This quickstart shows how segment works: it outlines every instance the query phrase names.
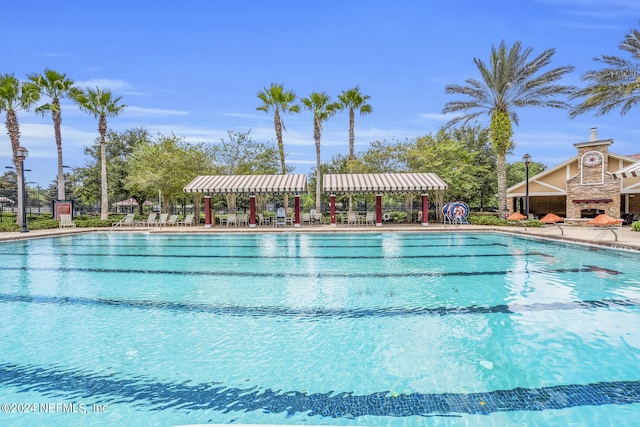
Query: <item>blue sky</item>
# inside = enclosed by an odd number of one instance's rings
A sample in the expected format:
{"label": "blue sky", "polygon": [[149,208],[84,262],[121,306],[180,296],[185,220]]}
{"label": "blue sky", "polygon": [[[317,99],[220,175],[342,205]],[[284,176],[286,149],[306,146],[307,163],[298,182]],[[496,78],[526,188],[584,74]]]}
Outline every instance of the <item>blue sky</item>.
{"label": "blue sky", "polygon": [[[639,26],[640,4],[637,0],[413,0],[378,1],[328,0],[322,2],[257,0],[240,2],[204,0],[182,1],[111,0],[106,2],[65,1],[53,3],[37,0],[26,2],[5,2],[0,18],[3,40],[0,70],[24,79],[28,74],[50,68],[66,73],[81,86],[109,88],[129,106],[122,116],[108,120],[109,128],[118,131],[141,126],[153,133],[176,134],[191,142],[219,142],[231,130],[242,133],[251,129],[254,140],[275,141],[272,115],[257,111],[258,91],[276,81],[304,98],[314,91],[325,91],[334,98],[343,90],[359,85],[363,93],[371,96],[372,114],[356,118],[356,150],[364,151],[373,140],[402,140],[436,132],[449,119],[440,113],[445,103],[458,98],[444,93],[446,84],[462,84],[467,77],[479,78],[473,58],[487,59],[492,46],[504,39],[509,46],[518,40],[538,54],[549,48],[556,48],[552,66],[574,65],[577,69],[563,82],[580,86],[580,74],[598,67],[593,58],[604,54],[623,55],[618,47],[628,30]],[[640,152],[637,108],[622,118],[617,111],[603,117],[585,115],[571,120],[565,111],[525,109],[519,111],[520,123],[514,133],[516,148],[509,161],[517,161],[527,152],[550,168],[575,154],[574,143],[588,141],[590,127],[598,127],[599,137],[615,139],[611,151],[624,155]],[[21,144],[29,149],[27,181],[34,181],[45,187],[55,178],[57,161],[51,118],[37,116],[32,112],[20,112]],[[82,147],[91,144],[98,135],[96,120],[68,102],[63,103],[63,163],[77,168],[85,163]],[[307,173],[316,162],[311,112],[284,116],[287,131],[283,136],[288,163],[299,173]],[[322,139],[322,161],[329,161],[336,153],[348,154],[348,114],[342,112],[325,124]],[[0,163],[11,166],[10,143],[5,131],[0,132]]]}

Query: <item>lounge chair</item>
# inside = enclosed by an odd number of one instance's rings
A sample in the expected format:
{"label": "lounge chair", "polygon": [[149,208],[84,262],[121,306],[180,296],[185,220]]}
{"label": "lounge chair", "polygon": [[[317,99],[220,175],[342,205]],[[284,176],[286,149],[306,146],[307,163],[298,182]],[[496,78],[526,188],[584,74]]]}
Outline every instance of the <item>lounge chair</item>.
{"label": "lounge chair", "polygon": [[131,213],[130,214],[126,214],[126,216],[116,223],[112,223],[112,226],[134,226],[135,224],[135,214]]}
{"label": "lounge chair", "polygon": [[169,214],[164,213],[160,215],[160,218],[158,222],[157,221],[157,225],[162,226],[166,226],[168,221]]}
{"label": "lounge chair", "polygon": [[285,226],[286,226],[286,212],[284,208],[285,207],[279,207],[276,212],[276,216],[275,225],[276,227],[280,225]]}
{"label": "lounge chair", "polygon": [[194,225],[194,215],[192,214],[187,214],[183,220],[176,221],[178,225],[190,226]]}
{"label": "lounge chair", "polygon": [[178,216],[177,214],[172,214],[169,218],[166,223],[166,225],[170,226],[174,226],[177,224]]}
{"label": "lounge chair", "polygon": [[157,213],[150,213],[148,219],[145,221],[135,221],[136,226],[137,225],[144,226],[152,226],[158,223],[157,220]]}
{"label": "lounge chair", "polygon": [[76,225],[71,218],[71,214],[61,214],[60,217],[60,222],[59,224],[60,228],[64,228],[69,227],[75,228],[77,226]]}

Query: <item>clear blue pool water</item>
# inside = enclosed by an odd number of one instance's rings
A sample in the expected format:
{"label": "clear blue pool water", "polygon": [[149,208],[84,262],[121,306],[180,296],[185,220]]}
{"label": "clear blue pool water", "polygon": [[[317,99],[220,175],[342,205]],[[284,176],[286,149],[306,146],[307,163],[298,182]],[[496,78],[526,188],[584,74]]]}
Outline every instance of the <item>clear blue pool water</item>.
{"label": "clear blue pool water", "polygon": [[640,266],[638,254],[550,243],[498,234],[424,233],[237,234],[227,235],[89,234],[0,244],[0,257],[0,425],[23,426],[164,426],[201,423],[238,423],[394,426],[636,426],[640,417]]}

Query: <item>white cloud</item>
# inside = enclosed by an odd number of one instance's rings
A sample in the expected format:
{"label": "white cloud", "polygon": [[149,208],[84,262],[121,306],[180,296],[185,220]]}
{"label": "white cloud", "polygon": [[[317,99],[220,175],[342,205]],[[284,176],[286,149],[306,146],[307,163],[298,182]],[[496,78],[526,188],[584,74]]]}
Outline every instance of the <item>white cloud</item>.
{"label": "white cloud", "polygon": [[130,88],[129,84],[122,80],[106,79],[89,79],[91,80],[77,81],[75,82],[76,86],[83,88],[89,88],[93,89],[97,87],[104,89],[109,89],[113,91],[122,91],[126,90]]}
{"label": "white cloud", "polygon": [[431,113],[423,113],[418,115],[421,118],[441,122],[447,122],[454,118],[458,116],[459,115],[453,114]]}
{"label": "white cloud", "polygon": [[138,107],[132,106],[127,106],[123,113],[130,117],[157,117],[180,116],[185,116],[189,115],[189,112],[184,110],[175,110],[155,108]]}

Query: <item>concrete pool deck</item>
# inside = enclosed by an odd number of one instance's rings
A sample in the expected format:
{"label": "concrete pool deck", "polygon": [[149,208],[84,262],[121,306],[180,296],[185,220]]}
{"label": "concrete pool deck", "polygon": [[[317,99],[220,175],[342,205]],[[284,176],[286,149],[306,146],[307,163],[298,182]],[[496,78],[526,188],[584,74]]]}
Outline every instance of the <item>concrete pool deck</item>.
{"label": "concrete pool deck", "polygon": [[[283,227],[261,226],[253,228],[245,227],[230,227],[218,226],[207,228],[203,226],[135,227],[119,227],[111,231],[112,233],[133,232],[164,233],[196,233],[200,234],[223,233],[270,233],[275,232],[294,233],[317,232],[328,233],[337,232],[499,232],[516,235],[604,247],[634,251],[640,251],[640,232],[633,232],[629,226],[609,228],[561,225],[560,227],[552,225],[541,228],[537,228],[518,226],[499,226],[452,225],[432,224],[426,227],[416,224],[386,224],[381,227],[367,226],[354,226],[338,225],[333,227],[329,225],[317,225],[297,227]],[[67,228],[63,229],[34,230],[25,233],[17,232],[0,232],[0,241],[8,241],[26,239],[51,237],[91,232],[111,232],[106,228]]]}

